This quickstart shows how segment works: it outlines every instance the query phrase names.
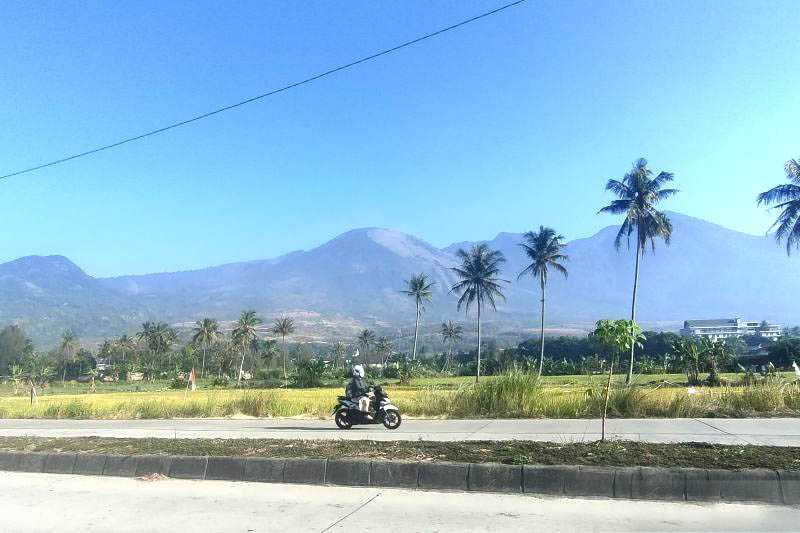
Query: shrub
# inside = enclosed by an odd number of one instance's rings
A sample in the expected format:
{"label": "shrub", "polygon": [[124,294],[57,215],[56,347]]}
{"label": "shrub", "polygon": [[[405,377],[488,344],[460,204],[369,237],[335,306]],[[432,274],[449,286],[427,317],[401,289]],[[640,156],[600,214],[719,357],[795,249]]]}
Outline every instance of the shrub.
{"label": "shrub", "polygon": [[325,370],[325,365],[324,361],[316,359],[311,359],[298,362],[292,380],[294,385],[301,388],[307,388],[320,387],[322,384],[322,375]]}
{"label": "shrub", "polygon": [[212,387],[226,387],[224,388],[230,387],[230,379],[227,375],[223,375],[214,378],[212,382]]}

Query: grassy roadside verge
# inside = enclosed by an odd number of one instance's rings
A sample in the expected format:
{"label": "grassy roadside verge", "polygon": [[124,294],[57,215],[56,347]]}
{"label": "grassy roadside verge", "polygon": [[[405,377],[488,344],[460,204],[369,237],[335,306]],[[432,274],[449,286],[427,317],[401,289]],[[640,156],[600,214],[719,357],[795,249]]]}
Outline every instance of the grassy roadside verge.
{"label": "grassy roadside verge", "polygon": [[800,447],[792,447],[715,445],[699,443],[662,444],[625,441],[562,444],[558,443],[523,441],[502,442],[490,441],[458,442],[410,441],[403,442],[249,439],[128,439],[91,437],[70,438],[0,437],[0,451],[72,452],[89,453],[264,457],[299,458],[361,458],[422,461],[495,462],[510,464],[561,464],[576,465],[690,467],[723,469],[766,468],[771,469],[800,470]]}

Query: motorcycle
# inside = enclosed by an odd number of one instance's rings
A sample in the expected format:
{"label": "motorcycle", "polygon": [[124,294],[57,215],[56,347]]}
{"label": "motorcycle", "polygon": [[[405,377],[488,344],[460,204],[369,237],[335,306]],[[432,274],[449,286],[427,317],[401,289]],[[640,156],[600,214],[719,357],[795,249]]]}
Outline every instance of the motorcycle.
{"label": "motorcycle", "polygon": [[[382,423],[389,430],[397,429],[400,425],[402,420],[399,409],[394,405],[380,386],[371,387],[372,391],[369,408],[369,413],[362,412],[359,408],[357,399],[339,395],[334,411],[336,425],[341,429],[349,429],[354,425],[378,424]],[[373,415],[371,420],[367,418],[367,414]]]}

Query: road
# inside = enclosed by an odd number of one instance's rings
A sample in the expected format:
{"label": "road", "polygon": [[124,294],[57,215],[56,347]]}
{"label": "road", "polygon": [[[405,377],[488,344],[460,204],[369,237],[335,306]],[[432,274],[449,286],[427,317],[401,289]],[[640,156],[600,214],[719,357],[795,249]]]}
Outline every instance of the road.
{"label": "road", "polygon": [[17,473],[4,473],[0,478],[0,530],[19,532],[84,532],[215,531],[256,532],[279,531],[323,532],[330,531],[440,531],[621,531],[787,531],[796,530],[800,511],[794,508],[740,504],[702,504],[607,500],[542,498],[524,495],[483,494],[411,491],[407,490],[291,485],[211,481],[164,480],[148,481],[124,478]]}
{"label": "road", "polygon": [[[563,442],[593,441],[600,438],[600,420],[569,419],[527,420],[405,420],[399,430],[389,431],[380,426],[362,426],[346,431],[336,429],[332,420],[264,419],[188,419],[166,420],[20,420],[0,419],[0,436],[23,436],[72,437],[76,436],[190,438],[248,438],[327,439],[418,440],[453,441],[466,440],[529,440]],[[607,421],[607,432],[612,438],[652,442],[706,442],[726,444],[762,444],[800,447],[800,418],[773,418],[769,419],[616,419]]]}

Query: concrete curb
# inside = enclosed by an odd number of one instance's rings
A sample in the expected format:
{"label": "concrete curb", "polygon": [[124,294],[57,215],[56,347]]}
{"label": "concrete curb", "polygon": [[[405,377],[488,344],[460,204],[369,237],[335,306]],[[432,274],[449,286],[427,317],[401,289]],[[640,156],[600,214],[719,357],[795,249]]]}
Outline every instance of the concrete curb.
{"label": "concrete curb", "polygon": [[36,472],[133,477],[156,473],[179,479],[216,480],[409,488],[585,497],[700,502],[754,502],[781,505],[800,505],[800,472],[758,469],[734,471],[688,468],[608,467],[557,465],[529,465],[519,466],[490,463],[414,462],[349,459],[301,459],[140,455],[134,456],[70,453],[0,452],[0,471]]}

